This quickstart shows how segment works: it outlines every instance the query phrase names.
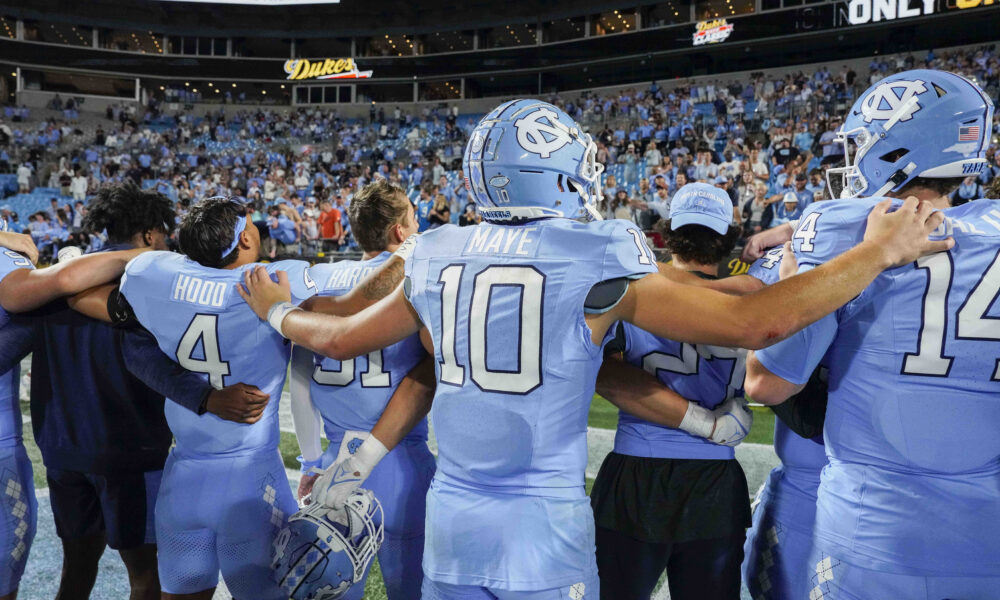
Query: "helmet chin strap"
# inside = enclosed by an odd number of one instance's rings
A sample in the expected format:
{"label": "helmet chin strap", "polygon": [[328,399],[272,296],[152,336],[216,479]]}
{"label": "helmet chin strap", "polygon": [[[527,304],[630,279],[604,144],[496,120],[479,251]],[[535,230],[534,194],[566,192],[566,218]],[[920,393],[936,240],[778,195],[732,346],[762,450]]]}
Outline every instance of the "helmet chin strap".
{"label": "helmet chin strap", "polygon": [[894,188],[907,179],[910,174],[916,169],[916,164],[910,161],[906,166],[895,173],[881,188],[871,195],[871,197],[882,197]]}

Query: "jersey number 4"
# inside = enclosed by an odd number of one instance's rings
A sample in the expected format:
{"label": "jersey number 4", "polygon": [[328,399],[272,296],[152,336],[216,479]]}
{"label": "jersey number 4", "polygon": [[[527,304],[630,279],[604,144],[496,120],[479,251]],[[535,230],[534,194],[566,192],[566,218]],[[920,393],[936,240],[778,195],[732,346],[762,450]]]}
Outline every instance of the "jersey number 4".
{"label": "jersey number 4", "polygon": [[[218,315],[210,314],[197,314],[192,320],[182,337],[177,348],[176,355],[178,364],[189,371],[208,374],[211,386],[221,390],[224,386],[224,377],[230,375],[229,361],[222,361],[219,345],[218,328]],[[195,355],[200,342],[203,358],[197,358]]]}
{"label": "jersey number 4", "polygon": [[[503,393],[526,394],[538,387],[542,383],[541,360],[543,297],[545,276],[534,268],[525,266],[498,266],[494,265],[480,272],[474,277],[467,331],[469,366],[472,381],[483,391]],[[519,336],[517,348],[509,348],[518,353],[517,370],[491,370],[487,364],[487,329],[491,295],[496,287],[518,288],[520,299],[518,323],[503,323],[504,327],[517,327]],[[450,265],[440,273],[442,315],[441,338],[438,345],[441,350],[440,382],[458,386],[464,385],[466,367],[458,363],[456,352],[456,329],[458,300],[464,265]]]}
{"label": "jersey number 4", "polygon": [[[951,253],[940,253],[920,258],[916,263],[916,268],[926,270],[928,275],[928,284],[923,298],[922,319],[917,352],[905,354],[901,374],[948,377],[954,358],[944,354],[949,315],[947,309],[954,267]],[[961,305],[956,316],[955,339],[990,341],[1000,341],[1000,318],[987,316],[987,312],[1000,295],[1000,253],[998,253],[986,271]],[[998,359],[991,380],[1000,382],[1000,359]]]}

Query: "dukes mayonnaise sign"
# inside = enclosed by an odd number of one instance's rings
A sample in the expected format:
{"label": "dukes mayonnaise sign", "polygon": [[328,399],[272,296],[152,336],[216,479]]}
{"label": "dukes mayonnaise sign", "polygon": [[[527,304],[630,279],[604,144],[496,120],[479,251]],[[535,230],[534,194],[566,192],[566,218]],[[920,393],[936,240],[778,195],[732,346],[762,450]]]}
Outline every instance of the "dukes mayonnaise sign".
{"label": "dukes mayonnaise sign", "polygon": [[356,64],[352,58],[344,59],[327,59],[323,60],[293,59],[285,62],[284,67],[288,80],[299,80],[314,79],[318,80],[337,79],[353,79],[368,78],[372,77],[372,71],[359,71]]}

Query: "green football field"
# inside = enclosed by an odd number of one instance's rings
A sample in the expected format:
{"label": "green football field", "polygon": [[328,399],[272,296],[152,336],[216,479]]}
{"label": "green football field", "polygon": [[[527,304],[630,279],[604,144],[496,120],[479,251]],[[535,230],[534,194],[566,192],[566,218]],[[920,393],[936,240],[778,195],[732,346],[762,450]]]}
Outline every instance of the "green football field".
{"label": "green football field", "polygon": [[[609,430],[615,430],[617,423],[617,409],[601,397],[595,396],[589,413],[589,424],[591,428]],[[752,429],[745,442],[759,444],[773,444],[773,429],[774,417],[772,412],[766,409],[754,408],[755,419]],[[33,463],[35,484],[38,490],[45,490],[47,484],[39,450],[35,444],[29,423],[25,423],[24,439],[27,452]],[[296,458],[300,452],[293,433],[282,432],[281,436],[280,451],[287,468],[297,470],[299,466]],[[366,583],[365,600],[383,600],[387,598],[378,565],[376,560]],[[92,597],[112,597],[102,594],[102,590],[112,587],[118,589],[124,583],[120,580],[125,574],[121,572],[107,573],[102,562],[102,572],[99,576]],[[42,560],[53,563],[51,568],[57,580],[59,557],[50,555],[43,558],[33,551],[29,560],[29,569],[32,569],[32,561]],[[33,590],[22,586],[20,597],[27,600],[46,598],[53,596],[41,590]],[[39,519],[51,520],[51,515],[45,511],[40,511]],[[35,544],[36,549],[41,545],[42,523],[40,523],[40,532]],[[21,402],[22,414],[28,415],[28,404]],[[593,480],[588,477],[586,481],[586,489],[589,494]],[[215,597],[220,599],[229,596],[220,590]],[[55,542],[49,539],[50,544]]]}

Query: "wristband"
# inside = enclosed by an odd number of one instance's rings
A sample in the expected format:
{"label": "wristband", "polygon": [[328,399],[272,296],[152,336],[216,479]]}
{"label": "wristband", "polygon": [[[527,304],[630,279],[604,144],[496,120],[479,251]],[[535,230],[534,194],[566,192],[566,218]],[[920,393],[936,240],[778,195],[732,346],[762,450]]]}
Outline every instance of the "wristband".
{"label": "wristband", "polygon": [[696,403],[690,401],[687,410],[679,426],[679,428],[693,435],[706,439],[711,437],[715,424],[715,418],[712,412]]}
{"label": "wristband", "polygon": [[322,456],[314,460],[305,460],[302,455],[297,456],[298,461],[301,465],[300,472],[308,474],[311,474],[313,470],[321,467],[322,461]]}
{"label": "wristband", "polygon": [[282,322],[289,313],[301,309],[290,302],[285,301],[276,303],[269,308],[267,318],[268,323],[280,334],[284,337],[281,327]]}
{"label": "wristband", "polygon": [[373,435],[369,435],[351,458],[353,462],[353,466],[362,472],[366,477],[371,472],[382,458],[388,453],[388,449]]}
{"label": "wristband", "polygon": [[395,251],[393,255],[397,256],[405,262],[411,256],[417,242],[418,235],[420,234],[416,233],[408,237]]}

